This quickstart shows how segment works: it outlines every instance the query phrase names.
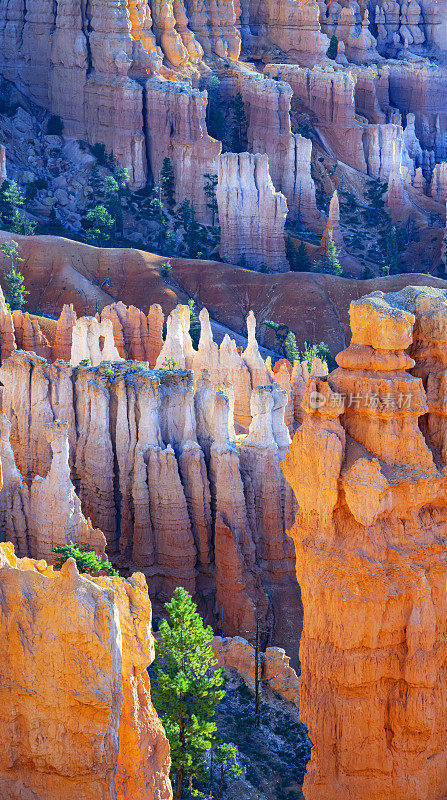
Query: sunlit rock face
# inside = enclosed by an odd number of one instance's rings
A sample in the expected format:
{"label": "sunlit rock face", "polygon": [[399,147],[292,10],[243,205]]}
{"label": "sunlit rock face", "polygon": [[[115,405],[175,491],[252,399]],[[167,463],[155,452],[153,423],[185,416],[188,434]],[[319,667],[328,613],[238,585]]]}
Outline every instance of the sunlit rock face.
{"label": "sunlit rock face", "polygon": [[295,541],[297,573],[304,604],[304,626],[300,649],[302,673],[300,713],[314,745],[303,788],[306,800],[333,800],[334,796],[362,800],[366,797],[425,800],[443,800],[447,787],[447,663],[446,659],[447,601],[446,413],[445,398],[447,359],[447,297],[445,291],[411,286],[394,295],[376,292],[350,304],[352,343],[337,358],[339,369],[310,383],[303,398],[304,418],[282,467],[300,506],[291,533]]}
{"label": "sunlit rock face", "polygon": [[237,264],[243,256],[246,266],[258,268],[262,265],[274,271],[280,272],[289,270],[285,254],[284,227],[287,214],[287,204],[285,196],[275,190],[270,175],[267,155],[257,155],[229,153],[219,157],[218,166],[218,184],[216,194],[221,228],[220,251],[222,259]]}
{"label": "sunlit rock face", "polygon": [[15,557],[12,543],[0,544],[0,582],[2,590],[0,604],[0,684],[2,739],[0,751],[0,797],[4,800],[21,800],[24,796],[40,800],[63,800],[68,797],[82,797],[91,800],[166,800],[171,799],[169,744],[151,701],[147,668],[154,658],[150,603],[145,578],[137,572],[130,579],[80,576],[73,559],[69,559],[58,573],[44,561]]}
{"label": "sunlit rock face", "polygon": [[[16,350],[2,365],[4,424],[1,446],[7,468],[0,504],[1,537],[13,540],[19,555],[54,559],[53,548],[70,540],[88,542],[99,552],[106,552],[124,570],[140,569],[150,581],[153,599],[162,604],[180,584],[193,594],[207,619],[224,625],[225,634],[234,635],[255,625],[256,615],[261,617],[271,643],[288,646],[295,663],[301,620],[301,604],[295,573],[292,542],[285,534],[293,519],[295,501],[279,467],[291,440],[284,414],[293,433],[293,396],[288,369],[281,372],[282,389],[260,355],[255,333],[256,321],[252,313],[247,317],[248,345],[241,355],[227,335],[219,348],[214,342],[206,309],[201,312],[202,329],[198,350],[193,349],[189,332],[189,306],[177,306],[168,318],[165,343],[161,339],[162,311],[152,306],[148,317],[120,303],[103,310],[101,319],[78,318],[68,306],[58,322],[59,347],[66,355],[71,338],[70,363],[60,360],[50,363],[37,355]],[[157,370],[149,370],[147,361],[125,361],[119,353],[156,357]],[[117,360],[103,360],[110,352]]]}

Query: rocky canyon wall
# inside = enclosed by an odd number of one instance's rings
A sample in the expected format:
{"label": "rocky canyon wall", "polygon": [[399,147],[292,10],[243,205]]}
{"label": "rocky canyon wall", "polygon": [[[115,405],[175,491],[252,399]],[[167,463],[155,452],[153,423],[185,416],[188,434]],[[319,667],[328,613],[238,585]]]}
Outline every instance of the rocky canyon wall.
{"label": "rocky canyon wall", "polygon": [[0,544],[0,685],[2,736],[0,752],[0,797],[4,800],[20,800],[26,796],[41,800],[61,800],[68,797],[82,797],[86,800],[165,800],[171,799],[169,744],[151,701],[147,668],[154,658],[150,603],[145,578],[137,572],[129,578],[94,578],[79,575],[74,560],[70,558],[57,573],[43,561],[15,557],[12,544]]}
{"label": "rocky canyon wall", "polygon": [[[17,84],[36,103],[64,120],[64,136],[102,144],[129,173],[131,188],[138,189],[159,176],[164,157],[170,157],[174,170],[176,203],[189,199],[194,205],[198,221],[209,225],[213,218],[204,189],[204,174],[215,174],[222,143],[208,135],[206,120],[207,92],[210,77],[219,77],[223,95],[242,94],[247,116],[247,150],[252,154],[267,154],[274,188],[286,196],[289,218],[321,233],[325,223],[316,205],[315,187],[311,172],[312,142],[291,127],[289,110],[305,109],[315,123],[321,143],[335,158],[374,178],[388,181],[394,142],[401,142],[403,180],[410,185],[419,166],[430,184],[434,166],[447,160],[447,74],[443,61],[445,53],[443,11],[438,2],[380,3],[373,9],[353,2],[343,7],[338,3],[259,2],[252,0],[206,3],[159,0],[121,3],[77,0],[23,4],[16,0],[2,0],[0,31],[0,74]],[[330,35],[336,35],[340,46],[335,62],[326,56]],[[231,111],[224,109],[226,127],[231,127]],[[262,63],[268,64],[263,75],[258,67]]]}
{"label": "rocky canyon wall", "polygon": [[[274,381],[258,352],[253,315],[248,318],[249,342],[241,357],[228,336],[218,349],[213,341],[205,309],[201,312],[202,334],[197,352],[190,345],[188,307],[179,307],[169,316],[166,340],[158,357],[162,364],[174,360],[176,369],[148,370],[145,361],[103,361],[98,367],[57,361],[52,364],[34,354],[16,351],[2,364],[3,410],[11,423],[10,446],[6,429],[2,445],[9,458],[2,505],[4,538],[12,538],[22,556],[49,557],[53,546],[69,539],[81,541],[81,534],[73,534],[73,509],[58,513],[56,488],[51,476],[59,469],[65,476],[67,497],[78,503],[70,482],[76,487],[84,514],[106,537],[108,555],[125,570],[141,569],[150,581],[153,598],[159,602],[167,600],[177,585],[184,585],[198,600],[209,621],[224,618],[225,632],[234,634],[253,626],[256,614],[262,617],[275,644],[285,644],[300,626],[300,599],[294,573],[293,547],[284,530],[293,520],[294,501],[279,468],[291,440],[283,415],[292,397],[292,382],[283,390]],[[46,430],[54,430],[55,420],[63,421],[68,443],[60,442],[66,455],[53,464]],[[48,512],[54,521],[41,541],[30,530],[44,529]],[[35,485],[39,524],[33,526],[33,498]],[[117,308],[110,317],[125,319],[124,310]],[[236,436],[234,417],[244,433],[243,437]],[[28,486],[31,492],[31,512],[28,501]],[[296,649],[289,654],[296,659]]]}
{"label": "rocky canyon wall", "polygon": [[286,198],[274,188],[269,171],[268,157],[264,155],[236,154],[229,153],[220,157],[218,164],[218,184],[216,193],[221,231],[220,244],[220,254],[223,260],[238,264],[243,258],[246,266],[259,269],[262,265],[275,272],[287,271],[288,267],[285,251],[284,228],[287,212]]}
{"label": "rocky canyon wall", "polygon": [[333,800],[334,796],[362,800],[366,797],[423,800],[443,800],[447,790],[447,650],[446,542],[447,530],[445,466],[446,455],[444,395],[445,391],[447,298],[445,291],[411,286],[393,295],[376,292],[351,304],[352,343],[337,356],[338,368],[324,380],[311,381],[303,399],[304,418],[282,467],[300,506],[291,532],[296,546],[297,577],[303,595],[304,623],[300,649],[302,675],[300,713],[314,745],[304,784],[305,800]]}

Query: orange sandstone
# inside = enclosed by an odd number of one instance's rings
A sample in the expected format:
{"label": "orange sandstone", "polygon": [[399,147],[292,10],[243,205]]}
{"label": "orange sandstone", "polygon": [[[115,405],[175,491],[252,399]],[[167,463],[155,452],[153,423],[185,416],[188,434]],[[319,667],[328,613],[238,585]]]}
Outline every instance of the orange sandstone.
{"label": "orange sandstone", "polygon": [[378,291],[351,304],[352,345],[336,358],[341,366],[324,379],[312,380],[303,398],[304,418],[282,467],[300,505],[291,534],[295,540],[297,575],[303,597],[304,625],[300,648],[301,669],[301,715],[314,745],[303,788],[306,800],[332,800],[336,797],[354,800],[444,800],[447,790],[447,484],[445,474],[447,298],[445,291],[410,286],[398,293],[385,295]]}
{"label": "orange sandstone", "polygon": [[2,589],[0,605],[0,720],[2,731],[0,754],[0,800],[22,800],[25,796],[38,800],[65,800],[69,797],[87,800],[167,800],[171,799],[169,745],[151,701],[147,668],[154,656],[151,628],[151,606],[144,577],[137,573],[127,580],[119,578],[92,578],[78,574],[73,558],[67,561],[59,573],[41,561],[16,558],[12,544],[0,544],[0,580]]}

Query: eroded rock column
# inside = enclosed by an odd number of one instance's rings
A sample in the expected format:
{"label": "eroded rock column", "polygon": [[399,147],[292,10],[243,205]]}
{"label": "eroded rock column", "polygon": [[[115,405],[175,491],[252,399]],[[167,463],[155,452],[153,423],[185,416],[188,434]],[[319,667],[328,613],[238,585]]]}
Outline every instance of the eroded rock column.
{"label": "eroded rock column", "polygon": [[[445,334],[447,299],[443,291],[410,287],[392,296],[376,292],[351,304],[352,344],[336,358],[340,367],[326,378],[310,382],[303,399],[304,418],[282,467],[300,506],[291,532],[296,546],[297,575],[303,597],[304,625],[300,648],[302,674],[300,715],[308,727],[313,749],[303,788],[306,800],[332,800],[336,797],[360,800],[373,796],[374,800],[444,800],[447,786],[447,594],[447,517],[444,436]],[[417,424],[422,415],[426,419],[427,442]],[[415,362],[405,352],[413,340],[415,330]],[[422,379],[411,374],[412,367]]]}
{"label": "eroded rock column", "polygon": [[284,234],[284,227],[287,214],[287,203],[284,195],[275,191],[269,172],[267,155],[237,154],[229,153],[218,158],[218,185],[216,193],[221,231],[220,254],[224,260],[236,264],[243,263],[250,267],[259,268],[263,265],[274,271],[281,272],[289,270],[285,255]]}

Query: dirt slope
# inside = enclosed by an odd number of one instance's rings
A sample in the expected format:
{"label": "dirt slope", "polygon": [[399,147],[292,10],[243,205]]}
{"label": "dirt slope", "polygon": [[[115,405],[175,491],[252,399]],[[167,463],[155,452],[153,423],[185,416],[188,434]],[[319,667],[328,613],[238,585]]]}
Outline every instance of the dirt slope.
{"label": "dirt slope", "polygon": [[[47,236],[24,237],[15,235],[24,261],[21,266],[30,293],[28,307],[32,312],[58,315],[64,302],[73,304],[78,314],[93,314],[115,300],[135,305],[146,311],[151,303],[160,303],[166,315],[178,302],[185,302],[188,296],[193,297],[199,305],[206,305],[212,317],[235,331],[245,333],[245,318],[249,308],[253,309],[259,321],[270,319],[287,324],[297,335],[298,343],[326,341],[335,354],[345,346],[349,335],[348,312],[350,301],[374,290],[395,291],[409,284],[439,286],[447,289],[447,281],[419,273],[404,274],[364,281],[313,273],[262,274],[218,262],[181,259],[171,259],[173,269],[171,279],[166,283],[158,272],[167,258],[132,249],[97,248],[62,238]],[[267,345],[275,344],[269,330],[266,335],[264,326],[259,326],[259,340]],[[0,231],[0,242],[12,238],[12,234]],[[0,255],[0,267],[4,269],[9,265],[7,259]]]}

